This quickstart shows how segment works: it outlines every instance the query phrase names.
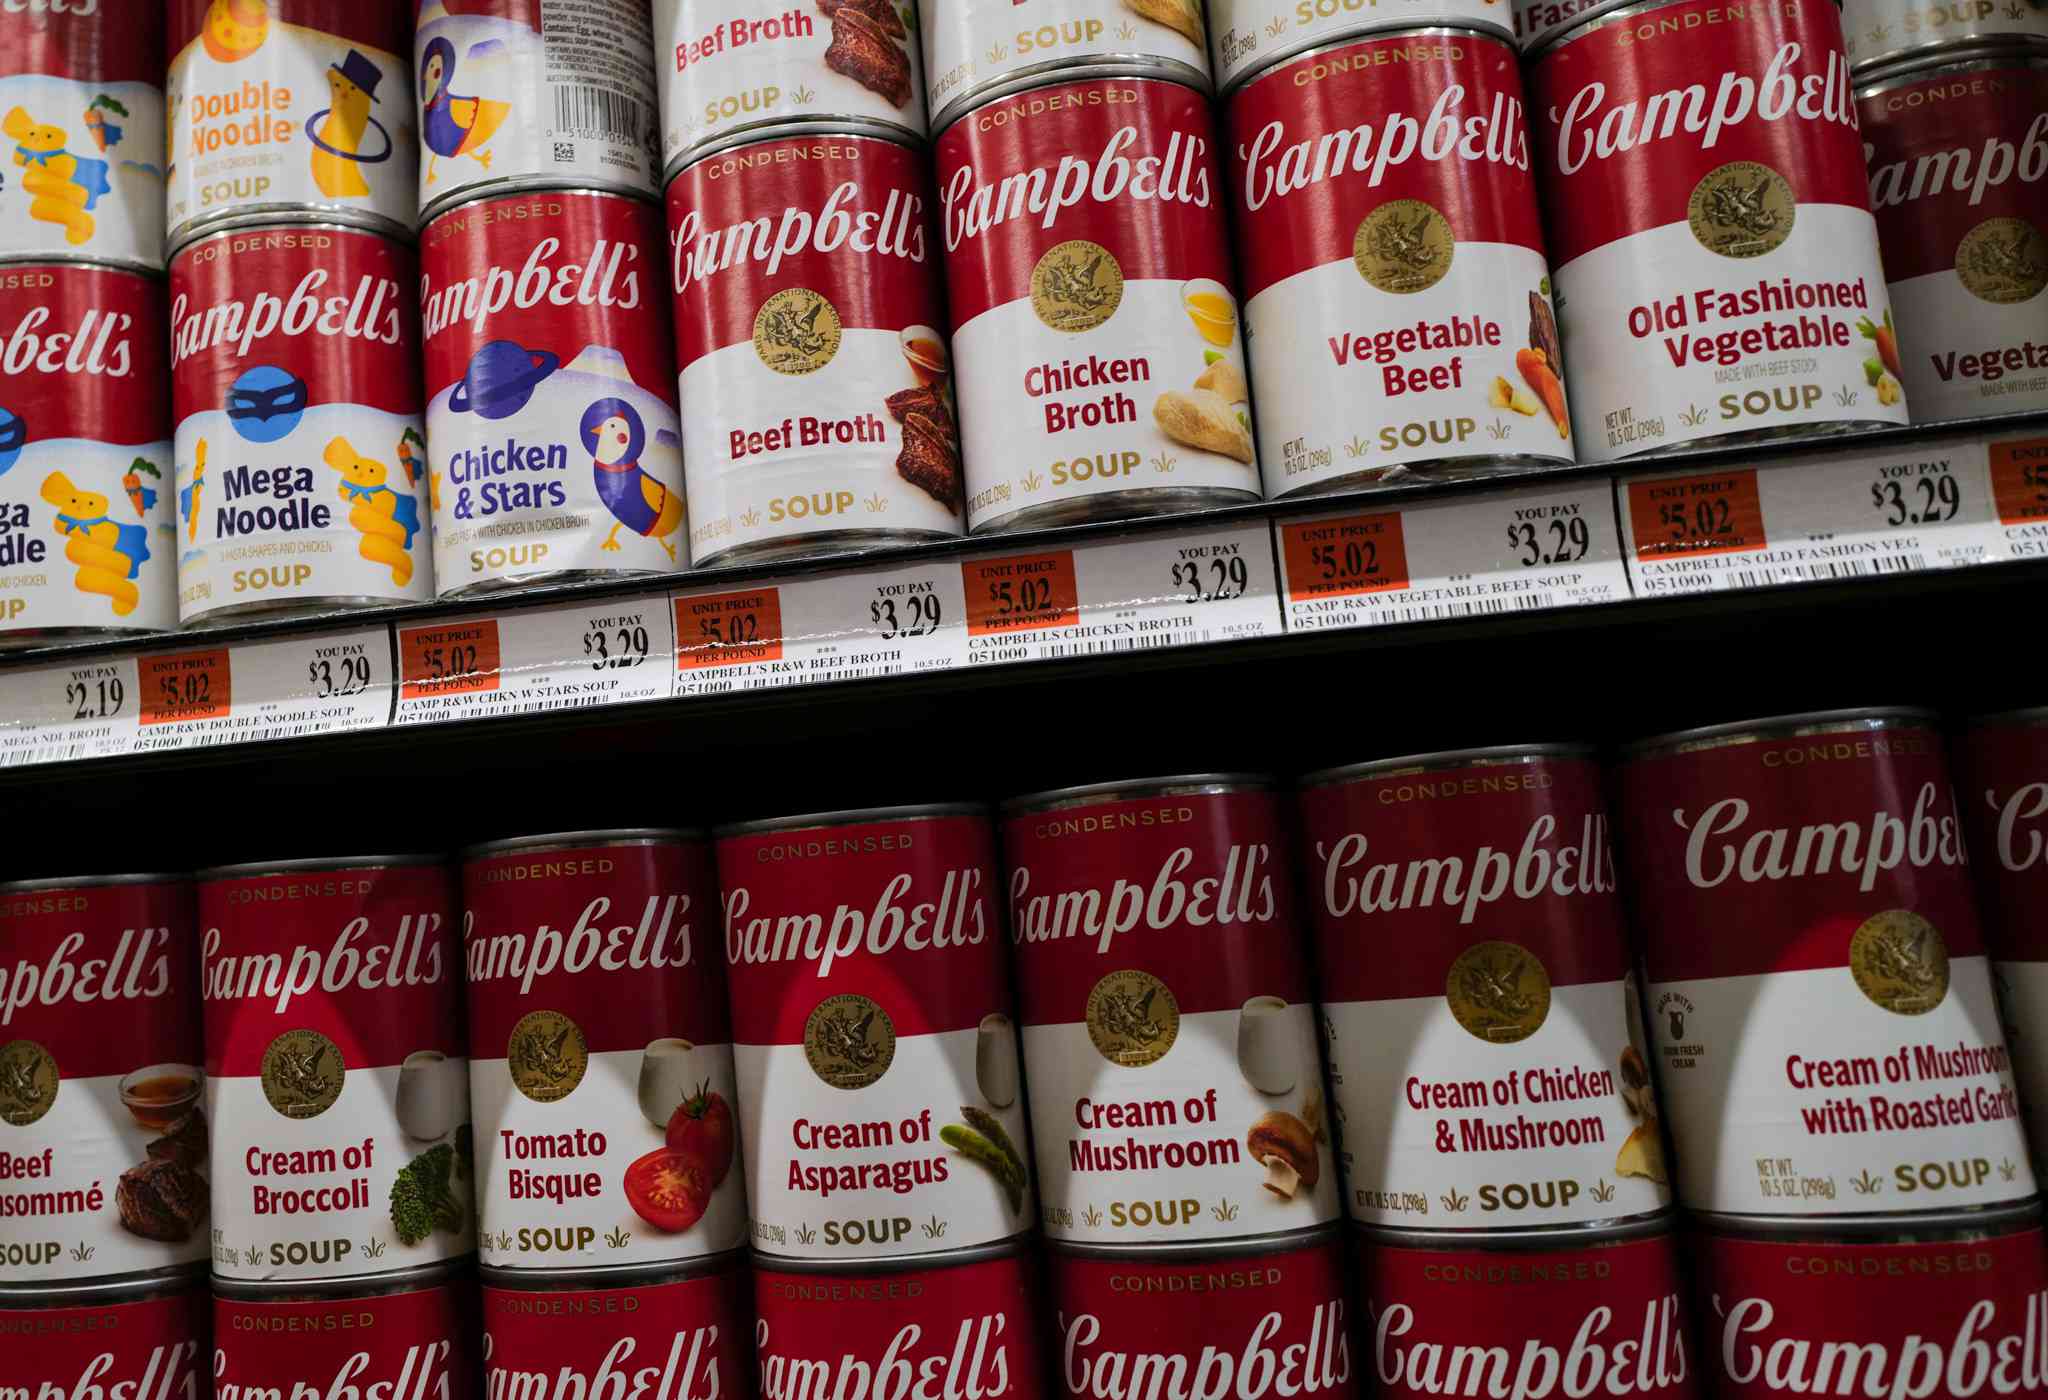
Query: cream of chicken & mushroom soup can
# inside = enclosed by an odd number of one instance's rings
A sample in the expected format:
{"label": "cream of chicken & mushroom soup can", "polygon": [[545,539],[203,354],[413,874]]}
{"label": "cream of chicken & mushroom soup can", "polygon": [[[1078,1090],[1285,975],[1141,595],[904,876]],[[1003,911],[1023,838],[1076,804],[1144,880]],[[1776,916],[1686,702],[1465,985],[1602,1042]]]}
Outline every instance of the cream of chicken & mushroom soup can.
{"label": "cream of chicken & mushroom soup can", "polygon": [[1618,889],[1600,766],[1589,749],[1529,745],[1393,758],[1307,775],[1299,801],[1349,1214],[1357,1223],[1460,1231],[1598,1224],[1661,1212],[1671,1203],[1661,1130]]}
{"label": "cream of chicken & mushroom soup can", "polygon": [[1591,18],[1536,56],[1527,74],[1546,212],[1547,237],[1579,457],[1605,462],[1644,451],[1904,424],[1908,417],[1836,6],[1828,0],[1728,7],[1709,0],[1656,0]]}
{"label": "cream of chicken & mushroom soup can", "polygon": [[1654,1065],[1675,1151],[1678,1192],[1689,1209],[1748,1216],[1885,1215],[2001,1205],[2031,1197],[2036,1185],[2022,1133],[2015,1079],[1977,921],[1965,844],[1939,732],[1924,712],[1875,709],[1790,716],[1666,735],[1637,745],[1619,769],[1624,842],[1639,915]]}
{"label": "cream of chicken & mushroom soup can", "polygon": [[182,1278],[138,1281],[115,1286],[41,1285],[25,1290],[0,1290],[0,1344],[8,1353],[7,1381],[16,1395],[45,1400],[208,1400],[213,1359],[209,1344],[211,1298],[204,1281]]}
{"label": "cream of chicken & mushroom soup can", "polygon": [[459,1400],[481,1394],[477,1356],[478,1304],[474,1272],[460,1263],[418,1268],[352,1291],[305,1287],[281,1293],[214,1281],[212,1400],[257,1400],[317,1396],[341,1400]]}
{"label": "cream of chicken & mushroom soup can", "polygon": [[1259,74],[1230,97],[1226,124],[1262,465],[1268,497],[1348,487],[1420,468],[1438,475],[1477,475],[1571,462],[1573,450],[1516,50],[1495,35],[1432,27],[1317,48]]}
{"label": "cream of chicken & mushroom soup can", "polygon": [[1230,92],[1249,77],[1314,48],[1338,44],[1364,34],[1436,26],[1478,30],[1511,38],[1517,21],[1508,0],[1208,0],[1209,29],[1214,75],[1219,92]]}
{"label": "cream of chicken & mushroom soup can", "polygon": [[1969,46],[1991,45],[2048,53],[2048,7],[2031,0],[1844,0],[1842,15],[1846,53],[1859,77],[1906,62],[1938,62],[1943,54]]}

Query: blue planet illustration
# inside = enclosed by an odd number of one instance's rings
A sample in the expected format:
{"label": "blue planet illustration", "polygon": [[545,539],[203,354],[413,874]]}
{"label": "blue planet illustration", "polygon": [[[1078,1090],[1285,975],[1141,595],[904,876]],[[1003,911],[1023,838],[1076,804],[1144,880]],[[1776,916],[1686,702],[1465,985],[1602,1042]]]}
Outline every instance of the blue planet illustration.
{"label": "blue planet illustration", "polygon": [[502,419],[524,407],[539,384],[560,366],[559,356],[543,350],[529,350],[510,340],[496,340],[483,345],[468,363],[463,380],[455,386],[449,400],[450,409],[457,412],[474,412],[486,419]]}
{"label": "blue planet illustration", "polygon": [[20,456],[27,442],[27,425],[21,417],[4,407],[0,407],[0,475],[11,469]]}
{"label": "blue planet illustration", "polygon": [[280,367],[263,365],[248,369],[230,385],[223,406],[233,428],[245,440],[256,443],[271,443],[286,437],[298,426],[308,402],[308,391],[303,381]]}

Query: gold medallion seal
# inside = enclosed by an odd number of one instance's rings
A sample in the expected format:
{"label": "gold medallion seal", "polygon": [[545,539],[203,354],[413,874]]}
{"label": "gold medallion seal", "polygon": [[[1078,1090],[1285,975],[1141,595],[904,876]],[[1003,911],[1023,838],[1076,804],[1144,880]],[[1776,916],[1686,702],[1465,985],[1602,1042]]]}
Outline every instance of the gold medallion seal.
{"label": "gold medallion seal", "polygon": [[1086,1005],[1086,1019],[1091,1041],[1104,1058],[1116,1065],[1135,1068],[1151,1065],[1166,1055],[1176,1040],[1181,1018],[1175,996],[1162,980],[1143,970],[1127,969],[1106,974],[1091,988]]}
{"label": "gold medallion seal", "polygon": [[1433,286],[1449,271],[1455,251],[1455,237],[1446,217],[1432,205],[1420,199],[1397,199],[1377,206],[1361,221],[1354,235],[1353,258],[1360,275],[1377,290],[1397,294],[1415,293]]}
{"label": "gold medallion seal", "polygon": [[2031,223],[2017,217],[1994,217],[1977,224],[1959,242],[1956,255],[1956,271],[1965,288],[1978,299],[1995,304],[2011,304],[2030,300],[2048,286],[2048,236]]}
{"label": "gold medallion seal", "polygon": [[835,308],[825,297],[807,288],[795,287],[775,292],[761,304],[754,323],[753,343],[760,360],[774,372],[793,376],[809,374],[824,367],[834,358],[841,342],[842,322]]}
{"label": "gold medallion seal", "polygon": [[1489,1043],[1512,1044],[1532,1036],[1544,1023],[1551,1005],[1551,982],[1541,960],[1529,950],[1511,941],[1489,940],[1470,945],[1453,961],[1446,979],[1445,998],[1456,1021],[1472,1035]]}
{"label": "gold medallion seal", "polygon": [[0,1121],[16,1127],[32,1125],[45,1115],[56,1099],[61,1084],[58,1064],[46,1048],[33,1040],[19,1039],[0,1047]]}
{"label": "gold medallion seal", "polygon": [[1708,251],[1732,258],[1751,258],[1779,248],[1791,232],[1796,214],[1796,201],[1788,181],[1773,168],[1755,161],[1736,161],[1717,167],[1701,178],[1692,190],[1687,209],[1689,226],[1696,240]]}
{"label": "gold medallion seal", "polygon": [[575,1090],[584,1077],[590,1057],[581,1028],[568,1016],[552,1010],[537,1010],[524,1014],[512,1029],[507,1042],[507,1066],[514,1085],[527,1099],[544,1104],[558,1102]]}
{"label": "gold medallion seal", "polygon": [[1897,909],[1878,913],[1865,920],[1851,937],[1849,948],[1850,970],[1858,988],[1870,1001],[1888,1011],[1903,1015],[1918,1015],[1932,1010],[1944,1000],[1949,984],[1949,959],[1941,934],[1930,922],[1912,911]]}
{"label": "gold medallion seal", "polygon": [[1035,314],[1047,327],[1064,332],[1084,332],[1106,322],[1118,309],[1124,289],[1124,279],[1118,259],[1106,248],[1088,240],[1070,240],[1056,245],[1039,258],[1031,274],[1031,299]]}
{"label": "gold medallion seal", "polygon": [[342,1053],[333,1041],[318,1031],[303,1028],[285,1031],[274,1038],[264,1052],[259,1070],[265,1097],[276,1112],[289,1119],[302,1120],[319,1116],[335,1103],[342,1089],[346,1071]]}
{"label": "gold medallion seal", "polygon": [[814,1008],[805,1022],[803,1043],[807,1061],[820,1079],[832,1087],[851,1090],[865,1088],[882,1078],[892,1063],[897,1039],[891,1018],[877,1002],[863,995],[847,993],[827,997]]}

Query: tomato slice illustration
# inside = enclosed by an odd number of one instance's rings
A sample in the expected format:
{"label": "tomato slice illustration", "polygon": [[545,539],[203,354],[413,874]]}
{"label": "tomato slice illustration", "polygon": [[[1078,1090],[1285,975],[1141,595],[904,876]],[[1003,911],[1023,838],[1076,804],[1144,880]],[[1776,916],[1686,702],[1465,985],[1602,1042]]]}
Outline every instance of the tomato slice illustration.
{"label": "tomato slice illustration", "polygon": [[623,1186],[630,1205],[641,1218],[663,1232],[678,1233],[688,1229],[701,1218],[713,1189],[709,1175],[694,1158],[667,1148],[658,1148],[635,1160],[627,1169]]}

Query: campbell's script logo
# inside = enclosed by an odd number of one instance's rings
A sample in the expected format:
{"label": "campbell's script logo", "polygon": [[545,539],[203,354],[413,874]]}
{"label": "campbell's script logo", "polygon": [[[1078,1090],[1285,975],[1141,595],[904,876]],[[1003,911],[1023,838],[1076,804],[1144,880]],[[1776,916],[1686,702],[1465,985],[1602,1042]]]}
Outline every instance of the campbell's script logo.
{"label": "campbell's script logo", "polygon": [[[315,1377],[309,1364],[282,1368],[300,1379],[283,1388],[269,1379],[239,1382],[228,1378],[230,1346],[216,1347],[214,1365],[214,1400],[279,1400],[280,1395],[329,1397],[333,1400],[361,1397],[365,1400],[462,1400],[466,1392],[457,1388],[452,1374],[453,1342],[446,1339],[406,1346],[403,1351],[373,1357],[368,1350],[358,1350],[343,1359],[330,1377]],[[291,1346],[287,1341],[267,1341],[267,1346]],[[240,1344],[247,1345],[247,1334],[238,1334]]]}
{"label": "campbell's script logo", "polygon": [[1201,137],[1178,130],[1170,131],[1164,154],[1133,157],[1128,153],[1138,140],[1137,127],[1124,126],[1113,132],[1097,154],[1063,154],[1056,164],[1008,174],[992,184],[981,182],[972,163],[955,169],[941,193],[945,246],[949,252],[1003,224],[1034,219],[1042,230],[1052,231],[1066,210],[1092,204],[1142,203],[1181,204],[1208,209],[1212,200],[1207,160],[1208,142]]}
{"label": "campbell's script logo", "polygon": [[1289,1321],[1278,1308],[1261,1314],[1241,1341],[1188,1335],[1189,1350],[1174,1353],[1134,1352],[1104,1341],[1105,1324],[1094,1312],[1057,1317],[1067,1394],[1100,1400],[1253,1400],[1315,1395],[1345,1385],[1352,1375],[1343,1301],[1332,1298],[1309,1309],[1305,1328],[1297,1320],[1293,1333],[1283,1340]]}
{"label": "campbell's script logo", "polygon": [[777,214],[747,219],[723,229],[706,229],[701,210],[688,209],[671,233],[673,291],[680,296],[690,285],[735,267],[756,268],[761,278],[773,278],[789,258],[807,255],[831,255],[843,250],[864,257],[878,255],[922,263],[926,258],[925,207],[921,195],[891,188],[880,209],[862,208],[861,186],[850,180],[836,185],[816,210],[788,205]]}
{"label": "campbell's script logo", "polygon": [[2048,843],[2039,820],[2048,813],[2048,782],[2032,782],[2019,787],[2001,802],[1994,790],[1987,789],[1983,795],[1987,805],[1997,811],[1996,848],[2001,866],[2007,871],[2017,873],[2039,866],[2048,866]]}
{"label": "campbell's script logo", "polygon": [[[109,1350],[92,1355],[73,1381],[45,1380],[36,1388],[14,1386],[0,1378],[0,1400],[108,1400],[204,1400],[209,1393],[200,1389],[199,1341],[189,1340],[155,1346],[144,1354],[124,1361]],[[17,11],[21,0],[5,0],[4,9]]]}
{"label": "campbell's script logo", "polygon": [[763,1318],[754,1324],[762,1400],[997,1400],[1010,1394],[1011,1381],[1004,1337],[1008,1320],[1006,1313],[991,1313],[962,1319],[954,1335],[935,1337],[931,1347],[920,1347],[926,1329],[917,1322],[902,1323],[877,1352],[868,1346],[844,1350],[831,1361],[782,1354],[772,1345],[770,1323]]}
{"label": "campbell's script logo", "polygon": [[348,290],[325,296],[319,295],[333,278],[327,269],[317,268],[306,272],[285,297],[261,290],[251,299],[226,298],[194,314],[183,291],[172,300],[172,368],[204,351],[227,347],[236,358],[246,358],[254,344],[275,335],[296,338],[311,334],[397,346],[403,342],[402,292],[396,280],[363,273]]}
{"label": "campbell's script logo", "polygon": [[1483,844],[1476,852],[1417,858],[1401,862],[1368,862],[1369,839],[1361,833],[1348,833],[1331,845],[1317,841],[1314,854],[1322,866],[1321,898],[1331,918],[1436,907],[1456,910],[1459,924],[1470,925],[1481,910],[1505,898],[1524,901],[1545,897],[1565,898],[1614,892],[1616,881],[1605,816],[1585,816],[1572,841],[1560,841],[1556,818],[1546,813],[1536,818],[1513,850]]}
{"label": "campbell's script logo", "polygon": [[163,997],[170,989],[168,946],[171,934],[167,928],[153,927],[123,930],[112,952],[104,957],[78,958],[87,938],[80,930],[67,934],[41,964],[21,959],[9,967],[0,963],[0,1026],[11,1025],[18,1011],[31,1006],[53,1007]]}
{"label": "campbell's script logo", "polygon": [[1862,891],[1871,892],[1880,876],[1898,867],[1963,866],[1967,855],[1953,813],[1934,814],[1941,797],[1932,781],[1919,788],[1911,813],[1904,816],[1880,810],[1861,820],[1749,829],[1750,803],[1739,796],[1715,801],[1691,819],[1682,808],[1671,809],[1672,822],[1688,832],[1684,864],[1689,882],[1696,888],[1712,889],[1731,879],[1747,884],[1841,874],[1855,876]]}
{"label": "campbell's script logo", "polygon": [[751,894],[745,886],[725,894],[726,950],[729,963],[815,962],[817,977],[826,977],[837,960],[854,955],[884,956],[900,948],[908,952],[939,951],[981,944],[987,936],[979,868],[968,867],[945,872],[936,899],[907,903],[914,879],[907,872],[894,875],[867,909],[841,902],[828,915],[812,912],[751,916]]}
{"label": "campbell's script logo", "polygon": [[1453,82],[1440,91],[1427,114],[1420,118],[1394,111],[1380,117],[1377,127],[1368,122],[1290,141],[1285,123],[1276,117],[1238,148],[1243,167],[1245,208],[1256,212],[1273,198],[1283,198],[1341,175],[1365,175],[1367,186],[1377,188],[1390,172],[1417,158],[1433,167],[1450,159],[1497,164],[1525,172],[1530,165],[1525,116],[1519,100],[1496,93],[1486,114],[1467,112],[1465,87]]}
{"label": "campbell's script logo", "polygon": [[0,370],[11,378],[33,372],[49,375],[127,377],[132,370],[130,338],[133,317],[125,313],[109,313],[92,308],[85,311],[75,326],[49,329],[54,312],[47,304],[30,307],[0,343]]}
{"label": "campbell's script logo", "polygon": [[231,955],[222,954],[220,928],[209,928],[203,937],[202,994],[206,1000],[272,999],[275,1012],[282,1016],[296,998],[317,991],[333,994],[352,988],[371,991],[437,984],[443,976],[442,953],[437,937],[444,916],[438,913],[402,915],[391,942],[368,941],[369,917],[360,915],[345,924],[327,948],[302,943],[292,948],[288,957],[276,951]]}
{"label": "campbell's script logo", "polygon": [[720,1327],[710,1325],[674,1331],[664,1352],[655,1351],[644,1365],[633,1365],[639,1341],[630,1335],[613,1339],[594,1367],[587,1370],[570,1363],[520,1370],[518,1362],[496,1358],[495,1337],[487,1330],[481,1347],[486,1365],[486,1400],[722,1400],[722,1368],[719,1362]]}
{"label": "campbell's script logo", "polygon": [[463,928],[468,981],[472,985],[516,978],[520,996],[532,995],[536,984],[559,972],[576,977],[591,972],[644,972],[688,966],[692,959],[691,895],[649,895],[636,921],[604,926],[613,901],[601,895],[588,902],[567,931],[542,923],[530,934],[519,932],[477,934],[473,912],[465,912]]}
{"label": "campbell's script logo", "polygon": [[1441,1329],[1423,1330],[1421,1313],[1411,1304],[1396,1301],[1378,1310],[1369,1302],[1377,1373],[1383,1384],[1415,1394],[1470,1396],[1484,1377],[1485,1394],[1497,1400],[1542,1400],[1554,1396],[1651,1396],[1684,1384],[1688,1374],[1684,1322],[1677,1294],[1668,1294],[1644,1302],[1639,1321],[1622,1319],[1616,1309],[1604,1304],[1587,1309],[1574,1323],[1568,1320],[1551,1336],[1533,1336],[1482,1347],[1473,1344],[1470,1328],[1448,1307],[1429,1316]]}
{"label": "campbell's script logo", "polygon": [[[1978,207],[1987,193],[2015,179],[2027,184],[2039,183],[2048,171],[2048,112],[2035,114],[2019,145],[1996,135],[1987,136],[1979,147],[1955,147],[1916,155],[1908,159],[1869,164],[1869,194],[1874,209],[1899,206],[1923,199],[1941,199],[1950,195],[1964,195],[1970,208]],[[1876,147],[1866,141],[1864,148],[1867,162],[1875,159]]]}
{"label": "campbell's script logo", "polygon": [[1118,936],[1142,928],[1153,931],[1271,922],[1278,914],[1270,847],[1263,843],[1238,843],[1228,848],[1221,868],[1185,878],[1196,860],[1192,846],[1181,846],[1170,853],[1148,880],[1134,881],[1118,877],[1107,887],[1032,893],[1032,871],[1020,864],[1012,871],[1009,890],[1013,942],[1032,943],[1079,937],[1094,941],[1098,955],[1107,955]]}
{"label": "campbell's script logo", "polygon": [[[1726,1304],[1717,1293],[1712,1302],[1713,1315],[1720,1318],[1721,1369],[1730,1382],[1784,1394],[1939,1395],[1957,1400],[1983,1395],[2037,1394],[2048,1385],[2048,1293],[2037,1290],[2026,1295],[2013,1316],[2001,1328],[1998,1302],[1974,1299],[1952,1331],[1934,1332],[1924,1314],[1876,1318],[1845,1309],[1830,1316],[1871,1322],[1873,1330],[1866,1339],[1816,1337],[1800,1328],[1774,1330],[1778,1312],[1769,1299],[1748,1296]],[[1963,1286],[1949,1279],[1942,1296]]]}
{"label": "campbell's script logo", "polygon": [[430,339],[452,326],[466,322],[474,336],[484,337],[493,316],[511,309],[529,309],[539,305],[633,309],[642,304],[640,273],[634,269],[642,250],[633,244],[599,238],[582,261],[558,266],[555,261],[562,241],[549,235],[532,247],[518,270],[495,266],[437,289],[424,273],[421,278],[423,334]]}

